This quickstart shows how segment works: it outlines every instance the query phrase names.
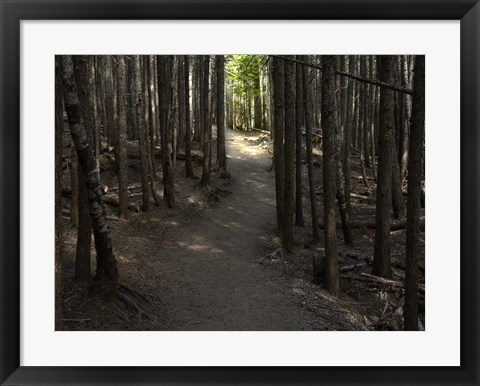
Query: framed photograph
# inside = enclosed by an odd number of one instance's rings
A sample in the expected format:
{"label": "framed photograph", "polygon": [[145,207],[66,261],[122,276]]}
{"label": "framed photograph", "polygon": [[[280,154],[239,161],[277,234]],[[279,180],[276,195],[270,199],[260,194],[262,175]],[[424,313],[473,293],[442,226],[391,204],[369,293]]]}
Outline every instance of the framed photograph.
{"label": "framed photograph", "polygon": [[247,385],[420,384],[479,385],[478,257],[480,5],[476,1],[424,0],[408,3],[401,1],[164,1],[0,1],[1,26],[0,299],[0,385],[72,384]]}

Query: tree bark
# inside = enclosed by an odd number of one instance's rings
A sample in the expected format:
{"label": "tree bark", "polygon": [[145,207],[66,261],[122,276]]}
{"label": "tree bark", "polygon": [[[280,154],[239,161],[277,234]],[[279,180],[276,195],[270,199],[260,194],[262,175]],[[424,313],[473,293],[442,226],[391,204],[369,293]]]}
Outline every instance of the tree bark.
{"label": "tree bark", "polygon": [[63,110],[62,87],[62,77],[61,58],[57,55],[55,58],[55,331],[63,330],[62,317],[62,294],[63,290],[62,281],[62,246],[63,242],[62,231],[62,164],[63,142]]}
{"label": "tree bark", "polygon": [[149,177],[148,152],[146,138],[146,133],[144,107],[144,97],[142,83],[141,56],[135,54],[134,59],[135,92],[136,100],[136,116],[139,141],[139,150],[141,162],[142,201],[142,211],[149,211]]}
{"label": "tree bark", "polygon": [[[392,181],[392,164],[394,132],[394,105],[393,91],[386,89],[381,89],[380,94],[380,123],[379,151],[376,205],[376,220],[373,270],[373,274],[386,278],[391,278],[392,274],[390,258],[390,228],[391,220],[390,213],[391,209]],[[393,74],[394,56],[383,55],[378,57],[379,71],[380,80],[384,82],[391,83],[393,79]]]}
{"label": "tree bark", "polygon": [[128,193],[127,189],[128,183],[127,154],[127,150],[126,146],[127,142],[127,118],[126,109],[127,105],[126,100],[126,75],[125,56],[117,56],[117,97],[118,119],[117,156],[118,183],[119,185],[119,200],[118,217],[124,219],[128,219]]}
{"label": "tree bark", "polygon": [[191,161],[191,142],[192,138],[191,131],[190,108],[190,97],[189,74],[189,56],[185,54],[184,59],[184,68],[185,90],[184,94],[185,100],[185,123],[186,127],[185,132],[185,155],[186,173],[186,177],[190,178],[194,176],[193,168]]}
{"label": "tree bark", "polygon": [[410,136],[408,164],[408,186],[407,209],[407,229],[406,252],[405,291],[405,311],[404,316],[405,326],[405,330],[418,330],[418,279],[419,269],[418,265],[421,246],[420,243],[420,235],[421,223],[420,219],[422,184],[423,146],[425,131],[424,123],[425,119],[425,56],[419,54],[415,60],[413,86],[414,90],[412,108],[412,114],[410,124]]}
{"label": "tree bark", "polygon": [[337,250],[335,208],[335,195],[336,191],[335,174],[335,121],[337,113],[335,109],[335,56],[326,55],[322,57],[322,103],[321,120],[323,136],[323,166],[324,188],[324,215],[325,229],[324,233],[325,243],[325,258],[326,262],[325,275],[325,288],[334,296],[339,296],[340,291],[339,268]]}
{"label": "tree bark", "polygon": [[[80,282],[87,283],[91,280],[91,254],[90,256],[92,230],[90,218],[86,187],[84,182],[85,178],[81,163],[77,161],[78,191],[78,217],[77,238],[75,268],[75,279]],[[93,105],[90,91],[93,79],[89,78],[89,58],[85,55],[79,56],[77,55],[72,57],[74,65],[74,73],[82,116],[90,145],[94,150],[93,129]]]}
{"label": "tree bark", "polygon": [[305,227],[304,222],[302,197],[303,175],[302,152],[303,148],[302,137],[302,128],[305,118],[303,102],[303,94],[302,65],[297,64],[295,65],[296,71],[296,97],[295,112],[296,116],[295,123],[295,133],[296,137],[295,142],[295,225],[302,227]]}
{"label": "tree bark", "polygon": [[289,253],[293,251],[294,238],[293,233],[293,226],[295,194],[295,140],[296,136],[295,121],[295,70],[293,62],[287,61],[285,64],[285,120],[284,168],[285,177],[284,182],[284,197],[283,238],[283,246],[285,251]]}
{"label": "tree bark", "polygon": [[159,83],[158,88],[159,96],[161,140],[162,158],[163,181],[164,189],[164,200],[170,208],[174,206],[173,177],[171,159],[171,139],[169,123],[169,113],[168,108],[170,81],[170,71],[169,58],[164,55],[159,55],[157,58],[157,70]]}
{"label": "tree bark", "polygon": [[79,99],[73,73],[73,64],[71,56],[62,56],[63,94],[71,133],[85,177],[85,182],[87,187],[92,226],[95,238],[95,245],[97,253],[97,268],[95,278],[100,287],[107,293],[113,293],[116,289],[119,275],[116,261],[113,251],[111,235],[102,201],[102,194],[100,182],[98,176],[96,163],[84,124],[82,118]]}
{"label": "tree bark", "polygon": [[[341,149],[341,136],[340,127],[338,123],[338,114],[336,114],[333,121],[334,125],[333,129],[335,130],[334,136],[335,154],[335,169],[336,177],[335,175],[336,187],[336,194],[340,215],[341,217],[344,240],[347,245],[352,245],[353,241],[350,223],[350,216],[347,210],[345,194],[345,179],[342,162]],[[334,107],[337,111],[336,101],[336,97],[334,100]]]}
{"label": "tree bark", "polygon": [[277,227],[283,238],[283,229],[284,183],[284,119],[285,109],[284,102],[284,59],[274,58],[273,61],[273,88],[274,110],[274,149],[273,151],[275,174],[276,205],[277,215]]}
{"label": "tree bark", "polygon": [[[312,122],[311,102],[310,93],[308,87],[303,87],[303,98],[305,119],[306,139],[306,154],[308,170],[308,177],[311,208],[312,228],[312,238],[314,242],[318,242],[320,240],[318,210],[315,191],[314,179],[313,172],[314,174],[312,155]],[[303,84],[306,86],[308,77],[308,71],[306,66],[303,66],[302,71],[302,76]]]}
{"label": "tree bark", "polygon": [[[351,216],[351,201],[350,197],[351,187],[351,157],[352,135],[354,120],[354,86],[352,81],[349,81],[347,88],[346,117],[346,122],[344,126],[344,141],[343,164],[345,180],[345,201],[348,214]],[[353,55],[349,55],[349,72],[352,73],[355,71],[355,60]]]}
{"label": "tree bark", "polygon": [[217,55],[216,60],[217,82],[217,91],[216,89],[217,97],[217,163],[220,170],[220,175],[224,177],[227,175],[226,155],[225,140],[225,73],[224,69],[225,65],[225,59],[224,55]]}
{"label": "tree bark", "polygon": [[203,88],[202,92],[203,106],[203,148],[204,158],[202,175],[201,182],[201,186],[207,186],[210,182],[210,168],[211,146],[211,126],[209,109],[210,105],[209,100],[209,79],[210,57],[209,55],[204,55],[203,75]]}

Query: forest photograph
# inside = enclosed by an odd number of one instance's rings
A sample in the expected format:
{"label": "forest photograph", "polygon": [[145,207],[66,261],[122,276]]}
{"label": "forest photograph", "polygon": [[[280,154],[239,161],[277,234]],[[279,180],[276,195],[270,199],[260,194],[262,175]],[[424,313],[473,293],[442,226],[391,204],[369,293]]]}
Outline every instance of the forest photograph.
{"label": "forest photograph", "polygon": [[425,304],[425,55],[270,55],[230,54],[220,55],[55,55],[55,267],[55,330],[82,331],[426,331]]}

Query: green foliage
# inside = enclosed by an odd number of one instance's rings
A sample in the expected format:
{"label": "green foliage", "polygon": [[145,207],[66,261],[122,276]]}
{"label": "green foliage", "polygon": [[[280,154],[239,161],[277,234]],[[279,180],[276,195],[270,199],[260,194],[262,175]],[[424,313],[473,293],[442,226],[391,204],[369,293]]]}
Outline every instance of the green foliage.
{"label": "green foliage", "polygon": [[258,87],[261,69],[267,57],[260,55],[227,55],[226,65],[227,83],[230,86],[234,93],[244,98],[250,99],[260,94]]}

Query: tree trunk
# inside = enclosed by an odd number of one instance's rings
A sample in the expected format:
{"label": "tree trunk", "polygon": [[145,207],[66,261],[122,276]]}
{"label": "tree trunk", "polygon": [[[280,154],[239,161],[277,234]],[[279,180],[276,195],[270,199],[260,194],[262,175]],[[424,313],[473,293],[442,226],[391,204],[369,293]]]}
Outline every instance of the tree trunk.
{"label": "tree trunk", "polygon": [[159,85],[158,84],[160,115],[161,142],[162,156],[163,184],[164,186],[164,200],[169,207],[174,207],[173,177],[171,159],[171,137],[170,133],[168,104],[170,89],[170,66],[168,56],[160,55],[157,58],[157,69]]}
{"label": "tree trunk", "polygon": [[225,74],[224,69],[225,63],[225,59],[224,55],[217,55],[216,60],[217,82],[217,91],[216,89],[217,97],[217,163],[220,170],[220,175],[225,177],[227,173],[226,164],[225,131],[225,91],[224,93],[225,85]]}
{"label": "tree trunk", "polygon": [[[334,134],[335,156],[336,190],[336,194],[340,215],[341,217],[344,240],[347,245],[352,245],[353,241],[350,223],[350,216],[347,210],[345,194],[345,186],[344,184],[345,178],[343,170],[341,150],[341,136],[340,127],[338,123],[338,114],[335,114],[334,121]],[[334,98],[334,108],[337,112],[336,98]]]}
{"label": "tree trunk", "polygon": [[325,275],[325,287],[333,296],[339,296],[340,292],[339,269],[337,250],[336,231],[335,208],[335,195],[336,191],[335,174],[335,121],[337,113],[335,109],[335,56],[326,55],[322,57],[322,103],[321,120],[323,136],[323,166],[324,188],[324,216],[325,228],[324,232],[325,244],[325,258],[326,262]]}
{"label": "tree trunk", "polygon": [[190,108],[190,97],[189,74],[189,56],[185,54],[184,59],[184,68],[185,90],[184,94],[185,100],[185,123],[186,127],[185,132],[185,153],[186,173],[186,177],[193,177],[194,175],[193,168],[191,162],[191,131]]}
{"label": "tree trunk", "polygon": [[[77,238],[75,268],[75,279],[80,282],[85,283],[89,282],[91,278],[91,254],[90,256],[92,230],[89,211],[86,186],[84,182],[85,178],[83,170],[80,161],[77,164],[78,188],[78,217]],[[91,148],[94,149],[93,132],[93,105],[91,97],[90,89],[92,85],[89,75],[89,59],[87,55],[77,56],[72,57],[74,65],[74,73],[83,121]]]}
{"label": "tree trunk", "polygon": [[108,145],[115,145],[114,136],[115,127],[114,116],[114,100],[113,96],[114,92],[113,86],[112,71],[111,59],[109,55],[102,55],[102,69],[104,85],[106,115],[107,127],[103,129],[106,136]]}
{"label": "tree trunk", "polygon": [[284,139],[284,96],[284,63],[283,59],[273,58],[273,89],[274,111],[274,147],[273,151],[275,174],[276,203],[277,217],[277,227],[283,238],[283,223],[284,189],[284,149],[283,145]]}
{"label": "tree trunk", "polygon": [[[312,119],[310,91],[309,91],[308,87],[303,87],[303,98],[305,119],[306,139],[306,154],[308,170],[308,177],[311,208],[312,228],[312,238],[314,242],[318,242],[320,239],[319,228],[318,213],[313,172],[314,174],[312,155]],[[308,70],[306,66],[303,66],[302,71],[302,79],[304,85],[308,84]]]}
{"label": "tree trunk", "polygon": [[117,56],[117,98],[118,118],[117,157],[118,182],[119,186],[119,200],[118,217],[124,219],[128,219],[128,207],[127,188],[128,184],[127,153],[127,125],[127,118],[126,109],[127,105],[126,100],[126,75],[125,56]]}
{"label": "tree trunk", "polygon": [[[400,152],[401,156],[400,165],[400,176],[402,180],[405,178],[407,168],[408,156],[408,149],[409,143],[408,139],[409,135],[409,122],[411,115],[411,96],[404,93],[403,98],[403,111],[404,117],[401,136],[401,141]],[[401,55],[401,75],[402,87],[408,88],[410,86],[409,77],[408,55]]]}
{"label": "tree trunk", "polygon": [[177,145],[179,150],[184,144],[185,138],[186,119],[185,108],[185,101],[186,103],[185,94],[185,82],[184,61],[184,57],[179,55],[178,60],[178,114],[178,120],[179,124]]}
{"label": "tree trunk", "polygon": [[405,330],[418,330],[418,264],[421,247],[420,240],[420,229],[421,223],[420,219],[422,186],[421,186],[423,158],[423,146],[425,130],[424,124],[425,118],[425,55],[416,56],[414,69],[412,114],[410,124],[410,136],[408,164],[408,186],[407,209],[407,229],[406,252],[405,289],[405,311],[404,316],[405,326]]}
{"label": "tree trunk", "polygon": [[[367,97],[368,88],[367,84],[361,83],[359,87],[360,92],[359,120],[357,143],[359,148],[360,154],[360,163],[362,175],[365,186],[369,189],[370,187],[368,180],[366,169],[365,158],[365,148],[364,133],[366,129],[365,124],[366,120],[365,117],[366,113]],[[360,73],[362,77],[366,77],[366,60],[365,56],[360,56]]]}
{"label": "tree trunk", "polygon": [[283,246],[285,251],[289,253],[293,251],[294,238],[293,235],[293,227],[295,183],[295,140],[296,136],[295,121],[295,71],[294,64],[289,61],[285,61],[285,122],[284,167],[285,178],[284,181],[284,205],[283,230]]}
{"label": "tree trunk", "polygon": [[149,207],[149,176],[148,155],[146,137],[145,117],[144,110],[144,97],[142,83],[141,58],[139,55],[135,55],[134,58],[135,93],[136,97],[136,113],[139,142],[139,150],[141,162],[142,201],[142,211],[148,211]]}
{"label": "tree trunk", "polygon": [[202,94],[203,104],[203,152],[204,156],[203,167],[201,182],[201,186],[207,186],[210,182],[210,168],[211,146],[211,126],[209,110],[210,105],[209,100],[209,79],[210,57],[209,55],[204,55],[204,59],[203,72],[202,77],[203,75],[203,89],[201,90]]}
{"label": "tree trunk", "polygon": [[73,226],[77,227],[79,221],[78,216],[79,208],[78,179],[79,181],[78,170],[78,158],[77,153],[73,144],[73,140],[72,139],[71,156],[70,183],[72,188],[71,207],[71,218],[70,220]]}
{"label": "tree trunk", "polygon": [[55,331],[63,330],[62,317],[62,294],[63,290],[62,281],[62,247],[63,243],[62,230],[62,164],[63,142],[63,111],[62,88],[62,80],[61,59],[57,54],[55,57]]}
{"label": "tree trunk", "polygon": [[[376,199],[376,221],[374,254],[373,269],[373,274],[386,278],[391,278],[392,274],[390,258],[390,232],[391,216],[390,218],[392,187],[392,165],[394,133],[394,100],[393,91],[382,87],[380,94],[380,115],[378,165],[377,194]],[[393,79],[393,74],[394,56],[383,55],[378,57],[379,71],[380,81],[391,83]]]}
{"label": "tree trunk", "polygon": [[151,180],[156,180],[156,173],[154,153],[155,151],[155,146],[154,137],[157,130],[156,125],[157,120],[155,108],[155,94],[154,84],[155,72],[154,63],[156,59],[154,55],[150,55],[145,58],[145,66],[147,71],[146,82],[148,92],[147,92],[149,103],[145,106],[149,113],[148,116],[148,133],[149,155],[150,176]]}
{"label": "tree trunk", "polygon": [[79,162],[84,170],[85,182],[87,187],[92,226],[95,238],[95,244],[97,255],[97,260],[96,281],[105,292],[111,294],[116,290],[116,286],[118,282],[118,272],[116,260],[113,251],[111,235],[102,201],[102,194],[101,187],[96,167],[96,161],[89,141],[87,132],[83,123],[78,95],[73,72],[73,64],[71,56],[62,56],[63,93],[70,129],[71,135],[77,150]]}
{"label": "tree trunk", "polygon": [[302,127],[304,123],[305,116],[304,112],[303,99],[302,65],[296,63],[296,99],[295,112],[296,116],[295,129],[296,136],[295,143],[295,225],[302,227],[305,227],[304,222],[302,198],[303,173],[302,154],[303,147],[302,138]]}
{"label": "tree trunk", "polygon": [[[354,120],[354,88],[353,81],[348,81],[347,91],[346,114],[344,129],[344,140],[343,163],[345,182],[345,201],[348,214],[351,216],[351,201],[350,197],[351,187],[351,157],[352,135]],[[349,72],[354,74],[355,68],[355,60],[353,55],[349,55]]]}

